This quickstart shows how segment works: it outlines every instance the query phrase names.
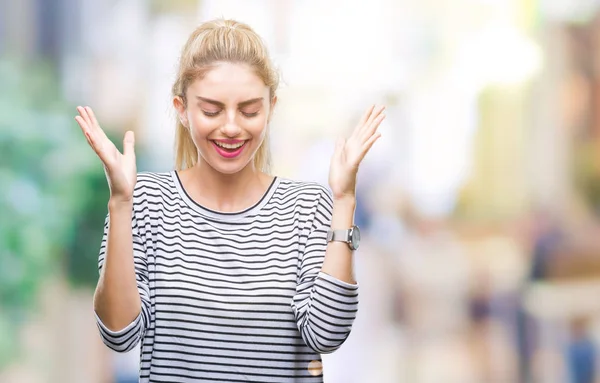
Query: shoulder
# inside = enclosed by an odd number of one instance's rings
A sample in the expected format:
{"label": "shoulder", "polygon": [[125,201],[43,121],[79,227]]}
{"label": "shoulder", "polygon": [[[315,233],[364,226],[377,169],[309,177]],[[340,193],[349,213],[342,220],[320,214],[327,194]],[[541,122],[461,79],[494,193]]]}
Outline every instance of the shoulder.
{"label": "shoulder", "polygon": [[137,176],[136,184],[134,190],[134,204],[143,202],[157,198],[164,199],[165,196],[173,196],[175,188],[172,172],[139,172]]}
{"label": "shoulder", "polygon": [[326,186],[320,183],[312,181],[308,181],[296,180],[283,177],[279,177],[279,190],[282,195],[291,198],[307,200],[332,205],[332,195],[330,189]]}
{"label": "shoulder", "polygon": [[172,172],[141,172],[137,174],[137,179],[135,189],[140,190],[146,188],[158,188],[173,185]]}

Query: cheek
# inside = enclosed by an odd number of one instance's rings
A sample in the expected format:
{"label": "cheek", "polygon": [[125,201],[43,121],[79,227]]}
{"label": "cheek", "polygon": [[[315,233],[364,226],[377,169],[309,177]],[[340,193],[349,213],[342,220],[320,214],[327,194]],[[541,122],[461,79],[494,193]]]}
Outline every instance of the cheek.
{"label": "cheek", "polygon": [[207,135],[219,127],[218,120],[209,118],[200,113],[201,114],[193,114],[188,116],[190,128],[194,136],[199,137]]}
{"label": "cheek", "polygon": [[262,138],[265,134],[267,129],[267,118],[264,116],[259,116],[255,118],[247,120],[245,125],[247,130],[252,133],[253,136]]}
{"label": "cheek", "polygon": [[213,129],[207,126],[205,122],[195,120],[194,122],[190,121],[190,133],[193,141],[196,147],[200,152],[205,151],[208,144],[207,139]]}

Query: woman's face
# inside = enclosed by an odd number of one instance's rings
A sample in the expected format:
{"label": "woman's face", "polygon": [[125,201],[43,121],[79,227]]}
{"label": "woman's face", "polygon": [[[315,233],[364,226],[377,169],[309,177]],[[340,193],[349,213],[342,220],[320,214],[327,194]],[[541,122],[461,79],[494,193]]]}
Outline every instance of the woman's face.
{"label": "woman's face", "polygon": [[182,122],[190,131],[194,142],[200,156],[199,161],[204,161],[219,173],[232,174],[239,172],[251,163],[264,138],[275,100],[270,100],[269,88],[265,84],[254,72],[250,66],[244,64],[220,63],[206,73],[204,77],[193,82],[186,91],[187,104],[185,108],[180,99],[176,97],[174,102]]}

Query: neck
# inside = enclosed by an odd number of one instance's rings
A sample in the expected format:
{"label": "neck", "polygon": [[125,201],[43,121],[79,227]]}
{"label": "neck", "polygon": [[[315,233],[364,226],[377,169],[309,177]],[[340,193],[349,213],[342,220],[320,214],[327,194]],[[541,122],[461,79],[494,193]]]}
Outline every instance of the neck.
{"label": "neck", "polygon": [[182,180],[187,191],[193,199],[202,205],[212,210],[224,212],[233,212],[243,210],[251,206],[261,198],[272,181],[272,177],[256,169],[253,163],[249,163],[246,167],[239,172],[234,174],[223,174],[217,171],[201,159],[193,168],[191,168],[185,171],[185,175]]}

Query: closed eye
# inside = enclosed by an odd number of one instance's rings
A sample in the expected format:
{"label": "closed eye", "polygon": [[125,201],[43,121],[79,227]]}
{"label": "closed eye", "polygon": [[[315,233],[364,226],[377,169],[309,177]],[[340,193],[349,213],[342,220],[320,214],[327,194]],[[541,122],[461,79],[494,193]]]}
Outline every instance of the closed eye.
{"label": "closed eye", "polygon": [[258,111],[256,112],[250,113],[241,111],[244,116],[249,118],[257,116],[259,112]]}
{"label": "closed eye", "polygon": [[218,115],[221,111],[211,112],[210,112],[203,110],[204,115],[210,117],[214,117]]}

